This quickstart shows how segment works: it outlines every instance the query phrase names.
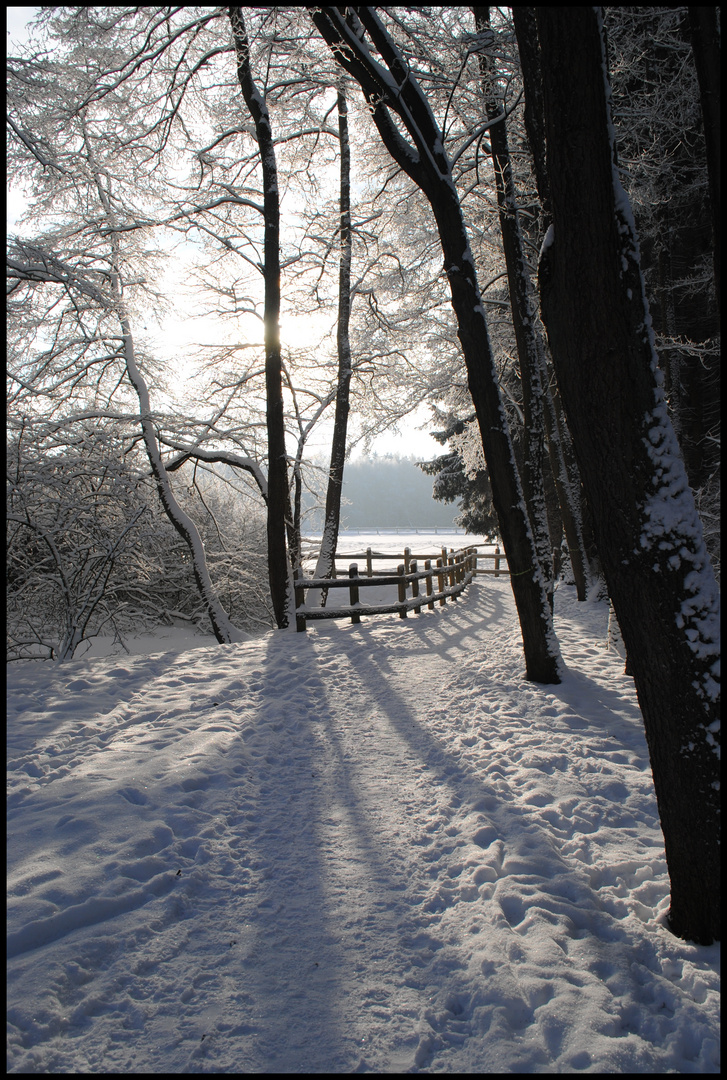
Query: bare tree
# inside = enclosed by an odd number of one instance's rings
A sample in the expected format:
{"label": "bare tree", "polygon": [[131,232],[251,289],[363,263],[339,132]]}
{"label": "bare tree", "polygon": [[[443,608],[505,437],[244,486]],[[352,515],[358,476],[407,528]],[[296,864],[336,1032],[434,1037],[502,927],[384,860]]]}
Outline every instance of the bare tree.
{"label": "bare tree", "polygon": [[721,80],[720,75],[721,45],[719,8],[715,6],[709,7],[688,6],[688,11],[694,57],[699,85],[706,143],[706,160],[709,178],[709,191],[713,230],[713,257],[715,288],[716,295],[720,297],[721,266],[720,252],[721,238],[720,215],[721,206],[720,99]]}
{"label": "bare tree", "polygon": [[[345,458],[346,454],[352,368],[351,347],[349,332],[351,309],[351,262],[352,256],[350,150],[348,130],[347,104],[344,90],[340,88],[337,95],[339,127],[340,161],[340,249],[337,336],[338,370],[334,422],[326,499],[322,542],[314,577],[319,578],[333,577],[335,572],[335,557],[338,539]],[[321,600],[325,604],[325,592]]]}
{"label": "bare tree", "polygon": [[61,661],[71,659],[84,641],[112,629],[118,636],[120,613],[128,606],[125,597],[129,579],[139,574],[144,559],[139,550],[150,514],[139,483],[119,462],[119,433],[113,434],[108,424],[103,444],[93,423],[78,424],[70,442],[55,430],[30,418],[20,423],[11,422],[7,450],[7,631],[9,660],[43,657]]}
{"label": "bare tree", "polygon": [[503,114],[504,97],[500,94],[494,60],[490,55],[493,34],[490,23],[490,8],[474,7],[475,26],[481,38],[478,54],[486,113],[490,121],[494,121],[489,133],[502,238],[516,341],[521,375],[526,444],[522,477],[524,492],[530,513],[530,521],[551,607],[553,602],[553,569],[551,548],[547,525],[543,473],[545,436],[544,397],[546,392],[541,379],[541,348],[538,338],[537,317],[520,228],[519,215],[515,194],[505,118]]}
{"label": "bare tree", "polygon": [[[442,135],[419,84],[372,8],[349,8],[346,19],[335,7],[313,9],[312,18],[343,68],[360,84],[381,137],[395,161],[425,194],[435,215],[468,375],[469,386],[478,419],[493,490],[493,497],[511,570],[511,582],[522,628],[527,677],[539,682],[560,682],[560,656],[527,512],[514,460],[511,440],[498,389],[480,291],[460,205]],[[385,63],[375,61],[365,40],[366,33]],[[405,140],[391,115],[395,113],[412,141]]]}
{"label": "bare tree", "polygon": [[229,11],[237,61],[237,72],[244,99],[253,121],[260,152],[263,178],[265,235],[264,255],[265,310],[264,317],[268,460],[268,564],[273,605],[278,628],[295,626],[292,572],[286,542],[286,522],[290,517],[290,502],[285,434],[280,337],[280,216],[278,178],[274,142],[269,113],[263,97],[254,82],[250,64],[250,48],[241,7],[231,6]]}
{"label": "bare tree", "polygon": [[[64,164],[45,173],[39,201],[44,200],[50,217],[56,217],[56,206],[63,207],[62,221],[35,242],[15,241],[8,256],[8,271],[13,296],[29,284],[58,286],[67,303],[57,313],[60,329],[35,374],[35,393],[43,392],[61,402],[70,400],[65,385],[85,396],[102,393],[101,383],[88,376],[95,371],[114,388],[105,403],[109,406],[125,372],[139,402],[138,421],[161,503],[188,548],[197,584],[218,641],[227,643],[240,637],[219,603],[208,572],[204,552],[195,524],[178,504],[163,463],[147,386],[136,358],[130,311],[123,291],[141,283],[126,271],[120,238],[142,232],[143,213],[134,219],[133,199],[121,199],[115,187],[106,136],[110,135],[108,122],[104,122],[104,137],[96,142],[107,150],[106,161],[97,160],[94,129],[100,121],[89,115],[92,106],[78,103],[87,87],[74,71],[75,85],[69,86],[69,68],[43,60],[31,66],[39,87],[57,104],[55,114],[46,113],[45,130],[52,130],[54,160]],[[21,389],[28,390],[28,374],[22,363],[14,378]],[[73,370],[64,372],[64,358],[73,357]],[[126,177],[126,188],[133,188],[133,177]]]}

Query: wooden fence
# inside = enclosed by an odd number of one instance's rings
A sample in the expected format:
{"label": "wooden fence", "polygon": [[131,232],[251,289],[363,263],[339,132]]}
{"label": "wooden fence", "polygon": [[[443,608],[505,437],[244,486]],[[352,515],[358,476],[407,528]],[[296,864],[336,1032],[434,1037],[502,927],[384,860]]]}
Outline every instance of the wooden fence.
{"label": "wooden fence", "polygon": [[[497,544],[494,551],[480,552],[475,545],[470,545],[468,549],[476,554],[476,563],[474,571],[475,575],[488,574],[496,576],[510,576],[506,556]],[[383,572],[374,568],[375,561],[392,563],[399,557],[393,554],[387,554],[373,551],[369,546],[365,552],[337,556],[336,561],[344,564],[346,560],[365,560],[367,577],[372,577]],[[412,554],[411,549],[407,546],[404,550],[404,563],[407,573],[412,560],[423,562],[437,560],[438,556],[433,554]],[[480,567],[480,560],[493,560],[494,568]],[[447,552],[447,547],[442,547],[441,552],[442,558],[445,562],[450,557]],[[391,571],[383,571],[386,575]]]}
{"label": "wooden fence", "polygon": [[[436,565],[432,565],[433,556],[413,556],[407,547],[403,563],[398,564],[396,574],[373,571],[373,563],[375,559],[392,561],[396,556],[373,553],[369,548],[364,556],[347,556],[355,558],[366,558],[366,576],[360,576],[357,562],[350,563],[346,578],[323,579],[305,578],[298,572],[295,582],[296,630],[306,631],[308,620],[350,618],[352,623],[359,623],[364,615],[397,613],[403,620],[411,609],[418,614],[425,606],[433,610],[436,602],[443,607],[448,599],[456,599],[471,581],[477,571],[478,554],[476,547],[467,547],[450,553],[443,547],[441,557],[436,557]],[[348,589],[349,605],[334,607],[306,607],[305,592],[311,589],[331,591],[338,589]],[[396,603],[376,604],[365,604],[360,601],[361,589],[394,585],[398,588],[398,599]],[[420,557],[424,562],[424,570],[418,568]]]}

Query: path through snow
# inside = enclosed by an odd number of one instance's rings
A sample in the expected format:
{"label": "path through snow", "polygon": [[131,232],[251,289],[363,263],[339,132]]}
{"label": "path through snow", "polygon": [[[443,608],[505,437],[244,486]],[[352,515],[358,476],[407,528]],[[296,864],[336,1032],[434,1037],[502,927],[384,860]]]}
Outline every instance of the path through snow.
{"label": "path through snow", "polygon": [[358,626],[318,623],[305,635],[276,633],[239,645],[50,666],[31,665],[11,671],[9,710],[9,1071],[59,1072],[441,1071],[456,1072],[718,1072],[718,950],[677,941],[664,927],[669,885],[641,720],[622,662],[605,651],[607,607],[576,602],[571,588],[558,589],[556,626],[569,673],[561,687],[543,687],[524,681],[520,639],[508,581],[481,578],[456,605],[405,620],[377,617]]}

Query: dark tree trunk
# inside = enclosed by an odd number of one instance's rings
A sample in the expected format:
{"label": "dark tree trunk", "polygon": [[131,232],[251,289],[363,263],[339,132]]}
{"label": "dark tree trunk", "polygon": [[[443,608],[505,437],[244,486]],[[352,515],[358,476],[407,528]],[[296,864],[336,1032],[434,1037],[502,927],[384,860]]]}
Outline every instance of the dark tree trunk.
{"label": "dark tree trunk", "polygon": [[238,78],[246,104],[254,123],[261,159],[264,194],[264,281],[265,285],[264,320],[267,441],[268,445],[268,508],[267,517],[268,569],[272,603],[277,626],[282,629],[290,625],[293,600],[292,578],[286,542],[286,521],[290,515],[290,502],[285,433],[279,318],[280,313],[279,194],[274,143],[267,106],[252,77],[249,46],[242,10],[238,5],[229,8],[236,54]]}
{"label": "dark tree trunk", "polygon": [[[545,446],[543,388],[540,375],[540,355],[535,305],[523,247],[507,136],[506,121],[502,119],[491,127],[489,134],[499,213],[499,220],[506,264],[510,301],[521,375],[525,424],[525,450],[522,481],[540,566],[546,585],[546,590],[551,608],[553,604],[553,573],[552,554],[547,522],[543,474],[543,462]],[[493,121],[503,113],[504,99],[498,94],[493,59],[484,49],[478,53],[487,117]],[[476,30],[481,33],[491,30],[489,7],[474,7]]]}
{"label": "dark tree trunk", "polygon": [[[500,529],[511,572],[511,582],[522,631],[527,679],[545,683],[559,683],[561,659],[517,469],[508,425],[501,401],[488,330],[467,233],[442,134],[421,89],[372,8],[347,9],[347,18],[335,7],[311,9],[313,20],[341,65],[359,82],[371,109],[372,116],[388,151],[429,199],[436,221],[468,376],[468,383],[479,425]],[[388,69],[374,61],[362,44],[363,22]],[[388,110],[396,111],[414,145],[403,139]]]}
{"label": "dark tree trunk", "polygon": [[287,524],[288,549],[291,566],[294,571],[301,569],[302,549],[302,476],[300,461],[296,460],[295,466],[293,470],[293,485],[292,518]]}
{"label": "dark tree trunk", "polygon": [[[544,400],[549,459],[571,564],[578,600],[583,602],[587,599],[591,578],[583,534],[579,492],[572,482],[568,470],[564,445],[564,437],[558,423],[554,394],[545,388]],[[541,363],[541,371],[547,370],[544,356]]]}
{"label": "dark tree trunk", "polygon": [[548,170],[553,208],[554,237],[540,259],[541,301],[568,423],[592,514],[603,568],[632,669],[644,721],[671,882],[670,928],[679,936],[707,944],[719,936],[720,862],[719,858],[718,643],[719,596],[678,444],[667,412],[652,338],[631,211],[613,165],[608,89],[599,15],[593,8],[543,7],[536,9],[541,51]]}
{"label": "dark tree trunk", "polygon": [[549,183],[546,162],[542,78],[535,8],[517,5],[511,8],[521,65],[525,97],[524,118],[528,142],[532,156],[539,198],[543,211],[546,226],[550,224],[552,217]]}
{"label": "dark tree trunk", "polygon": [[[344,466],[347,446],[347,430],[350,407],[351,357],[349,330],[351,307],[351,275],[352,241],[350,203],[350,149],[348,133],[347,104],[343,90],[338,91],[338,105],[340,154],[340,249],[337,336],[338,370],[334,423],[325,510],[325,519],[320,553],[315,573],[315,578],[330,578],[334,576],[335,558],[339,530]],[[325,604],[326,590],[320,600]]]}
{"label": "dark tree trunk", "polygon": [[716,296],[720,298],[720,249],[721,239],[720,216],[721,187],[720,174],[721,163],[720,144],[721,131],[720,110],[721,74],[720,16],[718,7],[693,7],[688,7],[693,52],[699,85],[705,136],[710,199],[712,214],[715,288]]}
{"label": "dark tree trunk", "polygon": [[[564,530],[571,560],[578,600],[586,600],[591,579],[584,543],[579,495],[580,478],[577,489],[569,478],[566,463],[566,452],[563,442],[567,435],[561,430],[557,421],[555,391],[551,393],[547,386],[548,364],[544,347],[540,355],[540,367],[545,395],[545,420],[551,466],[560,504]],[[526,7],[513,7],[512,14],[521,58],[525,101],[524,119],[534,167],[538,192],[546,228],[553,220],[546,163],[541,75],[535,9]]]}

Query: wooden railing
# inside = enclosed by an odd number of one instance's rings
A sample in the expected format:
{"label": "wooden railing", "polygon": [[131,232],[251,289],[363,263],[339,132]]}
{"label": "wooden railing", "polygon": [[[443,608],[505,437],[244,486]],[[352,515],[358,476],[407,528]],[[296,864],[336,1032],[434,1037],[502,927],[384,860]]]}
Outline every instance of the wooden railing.
{"label": "wooden railing", "polygon": [[[509,575],[507,557],[497,545],[493,551],[480,551],[472,544],[469,549],[475,551],[478,564],[482,560],[494,560],[494,568],[482,568],[476,564],[474,573],[478,575],[485,574],[497,576]],[[383,572],[374,569],[374,563],[383,561],[392,563],[398,556],[373,551],[369,546],[364,553],[345,554],[337,557],[336,562],[343,563],[347,560],[365,560],[367,576],[372,577]],[[435,562],[438,556],[431,554],[413,554],[408,546],[404,551],[404,564],[407,571],[412,560],[424,563],[428,560]],[[447,547],[441,549],[442,558],[446,561],[448,557]],[[391,572],[383,570],[385,574]]]}
{"label": "wooden railing", "polygon": [[[476,571],[477,549],[472,546],[450,553],[443,547],[441,557],[436,557],[436,565],[432,565],[432,557],[424,556],[424,570],[418,570],[418,559],[406,548],[403,563],[398,564],[396,574],[374,572],[372,566],[374,558],[391,560],[397,556],[375,554],[367,549],[367,576],[359,575],[357,562],[350,563],[347,578],[322,579],[305,578],[298,571],[295,582],[296,625],[297,631],[305,631],[309,620],[350,618],[352,623],[359,623],[363,615],[398,613],[400,618],[405,619],[411,609],[418,614],[426,606],[432,611],[437,603],[443,607],[448,599],[456,599],[471,581]],[[305,592],[311,589],[333,591],[337,589],[349,589],[349,605],[334,607],[306,607]],[[360,601],[361,589],[394,585],[398,588],[398,599],[395,603],[365,604]]]}

